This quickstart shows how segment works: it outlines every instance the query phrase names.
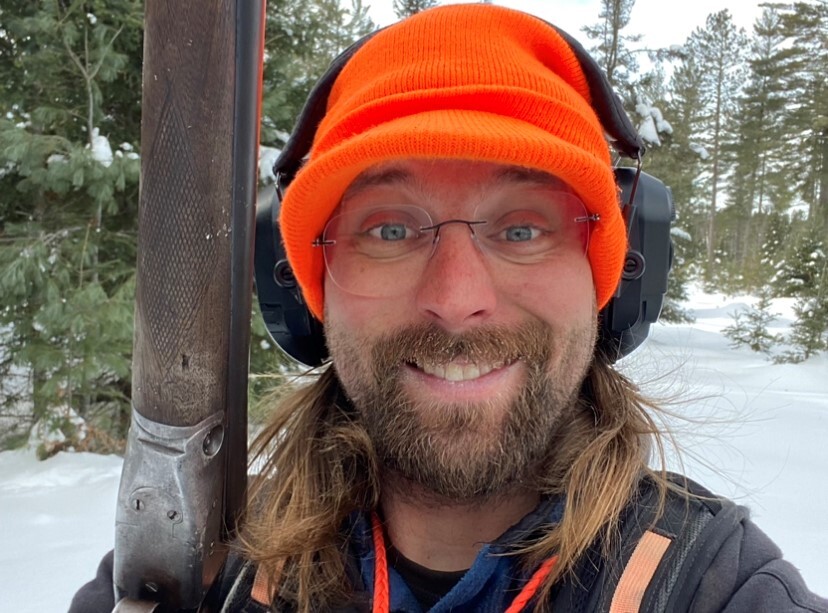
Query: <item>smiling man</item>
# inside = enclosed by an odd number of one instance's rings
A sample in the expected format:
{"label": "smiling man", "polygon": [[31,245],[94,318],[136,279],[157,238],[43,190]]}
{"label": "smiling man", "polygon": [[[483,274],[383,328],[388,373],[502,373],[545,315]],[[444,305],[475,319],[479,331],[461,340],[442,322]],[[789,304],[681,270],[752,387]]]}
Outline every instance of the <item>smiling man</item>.
{"label": "smiling man", "polygon": [[[474,503],[485,497],[509,494],[510,504],[529,512],[537,503],[537,490],[521,488],[549,451],[550,437],[568,420],[595,346],[596,301],[586,254],[589,219],[583,204],[564,184],[548,175],[491,163],[408,159],[364,172],[346,193],[324,234],[327,268],[325,315],[327,338],[338,379],[360,414],[380,461],[387,468],[384,486],[404,492],[414,488],[423,499]],[[554,282],[546,273],[554,268]]]}
{"label": "smiling man", "polygon": [[[600,98],[582,51],[553,27],[533,16],[488,5],[453,5],[430,10],[381,31],[342,58],[309,154],[283,197],[279,227],[307,308],[323,324],[332,363],[311,383],[279,403],[255,447],[262,466],[237,552],[226,566],[220,587],[223,611],[646,611],[743,612],[828,611],[828,602],[808,592],[796,570],[741,509],[680,477],[648,468],[662,443],[652,415],[659,410],[613,367],[614,355],[598,337],[600,314],[614,297],[626,259],[627,235],[605,133],[595,109],[613,104]],[[77,594],[74,611],[107,610],[100,590],[112,573],[104,564],[97,581]]]}

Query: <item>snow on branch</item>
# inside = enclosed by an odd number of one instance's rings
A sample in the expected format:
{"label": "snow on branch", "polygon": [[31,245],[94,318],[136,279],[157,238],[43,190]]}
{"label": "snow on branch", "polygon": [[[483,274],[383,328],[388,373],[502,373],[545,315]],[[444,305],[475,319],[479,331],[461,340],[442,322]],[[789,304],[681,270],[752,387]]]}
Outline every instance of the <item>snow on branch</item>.
{"label": "snow on branch", "polygon": [[673,130],[671,125],[663,116],[659,108],[652,105],[651,101],[638,97],[635,109],[636,113],[643,119],[638,127],[638,133],[645,142],[659,146],[661,145],[659,134],[672,134]]}

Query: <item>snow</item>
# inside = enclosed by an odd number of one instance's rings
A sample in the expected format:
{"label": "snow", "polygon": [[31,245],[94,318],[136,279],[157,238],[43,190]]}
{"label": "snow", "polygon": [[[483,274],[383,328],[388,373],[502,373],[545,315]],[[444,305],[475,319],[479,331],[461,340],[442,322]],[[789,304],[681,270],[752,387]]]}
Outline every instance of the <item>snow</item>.
{"label": "snow", "polygon": [[639,134],[645,142],[659,146],[661,142],[658,136],[656,124],[653,117],[649,116],[644,118],[639,126],[638,131]]}
{"label": "snow", "polygon": [[109,167],[113,161],[113,152],[111,146],[107,137],[101,135],[97,127],[93,128],[91,149],[93,158],[105,167]]}
{"label": "snow", "polygon": [[282,141],[283,143],[287,143],[290,137],[290,133],[280,130],[276,129],[278,130],[275,130],[275,137]]}
{"label": "snow", "polygon": [[[828,499],[824,471],[828,463],[828,355],[817,356],[801,364],[775,364],[747,349],[734,350],[720,331],[732,323],[732,314],[757,302],[757,297],[710,294],[694,289],[686,306],[696,318],[695,324],[654,325],[652,338],[620,365],[649,394],[663,398],[682,398],[667,408],[684,417],[667,419],[683,451],[683,471],[707,487],[749,506],[758,525],[778,543],[786,556],[799,568],[812,590],[828,596],[828,580],[824,560],[828,545]],[[0,533],[4,545],[0,550],[0,591],[3,595],[2,610],[29,613],[66,610],[74,592],[94,575],[97,562],[113,545],[115,504],[121,461],[118,457],[78,453],[61,453],[45,462],[37,462],[32,451],[0,452]],[[793,320],[795,299],[773,300],[770,311],[778,315],[770,331],[786,332]],[[674,469],[682,466],[672,451],[670,464]]]}
{"label": "snow", "polygon": [[118,157],[125,157],[128,159],[135,160],[140,159],[140,155],[134,151],[134,146],[127,142],[123,142],[118,146],[118,150],[115,151],[115,155]]}
{"label": "snow", "polygon": [[690,143],[689,146],[690,150],[697,154],[702,160],[706,160],[710,158],[710,154],[705,147],[699,144],[695,143]]}
{"label": "snow", "polygon": [[648,143],[660,146],[661,142],[658,134],[672,134],[673,130],[672,125],[664,119],[661,110],[651,104],[649,100],[639,98],[635,108],[637,113],[642,119],[638,129],[639,135]]}
{"label": "snow", "polygon": [[685,230],[681,228],[677,227],[671,227],[670,232],[671,236],[687,241],[692,241],[692,236]]}
{"label": "snow", "polygon": [[271,183],[275,183],[276,178],[273,171],[273,168],[276,161],[281,152],[279,149],[266,146],[260,146],[259,155],[259,166],[258,164],[260,182],[267,184]]}
{"label": "snow", "polygon": [[62,453],[45,462],[38,462],[31,451],[0,452],[0,532],[4,546],[0,550],[0,583],[3,595],[3,610],[23,613],[41,611],[65,611],[78,586],[92,577],[100,557],[112,547],[114,537],[115,495],[120,474],[120,458],[82,453]]}

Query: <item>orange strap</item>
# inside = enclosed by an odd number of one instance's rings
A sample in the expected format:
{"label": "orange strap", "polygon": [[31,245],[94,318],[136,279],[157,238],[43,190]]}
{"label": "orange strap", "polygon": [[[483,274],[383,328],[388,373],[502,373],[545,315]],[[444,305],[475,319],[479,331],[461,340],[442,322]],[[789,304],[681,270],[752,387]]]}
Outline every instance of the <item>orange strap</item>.
{"label": "orange strap", "polygon": [[[390,609],[390,593],[386,552],[382,527],[377,514],[372,514],[372,531],[375,554],[375,573],[374,586],[373,613],[388,613]],[[554,556],[545,561],[532,576],[506,611],[506,613],[519,613],[534,596],[553,567],[558,557]]]}
{"label": "orange strap", "polygon": [[277,567],[277,571],[275,575],[276,579],[276,583],[272,583],[266,572],[264,571],[262,566],[258,565],[251,592],[251,596],[254,601],[268,607],[271,605],[278,583],[278,579],[284,566],[284,562],[280,562]]}
{"label": "orange strap", "polygon": [[544,562],[533,575],[515,599],[505,613],[519,613],[525,607],[535,594],[554,566],[557,560],[557,556],[553,556]]}
{"label": "orange strap", "polygon": [[671,542],[669,538],[650,531],[646,531],[638,543],[622,574],[613,596],[610,608],[610,613],[638,613],[646,590],[658,566]]}

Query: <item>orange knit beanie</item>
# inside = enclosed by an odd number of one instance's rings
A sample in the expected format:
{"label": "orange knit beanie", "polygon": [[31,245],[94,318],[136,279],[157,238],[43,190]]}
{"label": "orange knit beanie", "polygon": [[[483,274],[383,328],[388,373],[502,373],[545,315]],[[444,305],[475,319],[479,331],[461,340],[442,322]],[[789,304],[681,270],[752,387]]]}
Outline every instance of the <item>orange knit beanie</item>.
{"label": "orange knit beanie", "polygon": [[321,249],[312,247],[350,183],[365,169],[380,163],[403,158],[455,158],[516,165],[548,172],[572,186],[590,212],[601,215],[591,234],[588,252],[599,309],[607,304],[619,280],[626,251],[626,237],[605,134],[593,109],[586,79],[571,48],[553,28],[534,16],[492,5],[462,4],[430,9],[378,32],[349,60],[333,86],[325,115],[316,132],[309,159],[288,188],[281,209],[280,224],[287,255],[311,312],[322,320],[325,265]]}

